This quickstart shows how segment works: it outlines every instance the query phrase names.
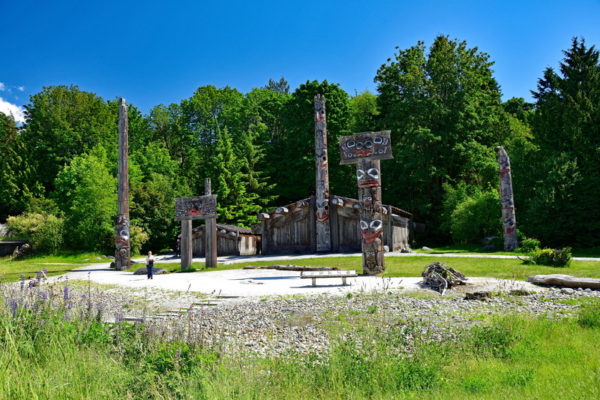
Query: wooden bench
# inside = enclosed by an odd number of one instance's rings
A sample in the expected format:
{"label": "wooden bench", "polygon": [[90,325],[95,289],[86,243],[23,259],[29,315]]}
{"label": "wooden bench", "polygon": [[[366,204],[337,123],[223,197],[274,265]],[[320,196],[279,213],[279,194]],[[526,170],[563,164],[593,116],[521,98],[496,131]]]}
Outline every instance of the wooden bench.
{"label": "wooden bench", "polygon": [[351,277],[356,277],[357,275],[356,270],[337,270],[335,271],[305,271],[301,272],[300,279],[312,279],[312,286],[316,286],[316,278],[342,278],[343,285],[347,285],[346,278]]}

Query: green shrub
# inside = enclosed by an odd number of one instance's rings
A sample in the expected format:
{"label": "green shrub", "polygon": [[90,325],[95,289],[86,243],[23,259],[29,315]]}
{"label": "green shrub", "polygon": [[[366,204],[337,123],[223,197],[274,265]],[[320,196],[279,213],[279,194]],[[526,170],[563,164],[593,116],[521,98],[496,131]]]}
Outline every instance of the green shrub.
{"label": "green shrub", "polygon": [[525,238],[520,242],[520,246],[517,250],[521,252],[528,253],[536,251],[540,249],[541,248],[541,244],[539,240],[531,238]]}
{"label": "green shrub", "polygon": [[542,265],[558,267],[565,267],[569,266],[572,258],[571,247],[566,247],[562,249],[538,249],[530,253],[530,258],[525,262],[528,264]]}
{"label": "green shrub", "polygon": [[131,253],[135,255],[136,254],[140,254],[141,249],[144,244],[149,240],[149,235],[145,232],[143,228],[136,226],[130,226],[131,244],[130,242],[131,249]]}
{"label": "green shrub", "polygon": [[64,223],[63,219],[50,214],[26,213],[19,216],[9,217],[7,221],[10,231],[13,236],[24,238],[28,240],[35,251],[49,253],[53,253],[59,250],[63,243],[64,227]]}
{"label": "green shrub", "polygon": [[489,236],[501,236],[501,228],[500,205],[497,191],[491,189],[486,191],[478,190],[471,196],[466,197],[466,199],[458,203],[456,207],[450,216],[450,224],[452,237],[455,242],[460,243],[479,243],[482,238]]}

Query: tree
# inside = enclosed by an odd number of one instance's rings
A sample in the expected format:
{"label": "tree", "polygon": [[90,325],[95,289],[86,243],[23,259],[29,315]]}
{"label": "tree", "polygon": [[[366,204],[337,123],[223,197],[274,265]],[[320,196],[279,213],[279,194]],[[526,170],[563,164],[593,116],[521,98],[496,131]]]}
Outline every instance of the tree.
{"label": "tree", "polygon": [[270,78],[265,88],[274,92],[288,94],[290,88],[289,84],[285,78],[281,77],[278,82]]}
{"label": "tree", "polygon": [[574,38],[570,49],[564,52],[564,58],[560,64],[560,73],[555,72],[552,68],[546,69],[533,94],[536,101],[536,111],[533,121],[534,142],[537,148],[529,156],[530,191],[528,204],[523,213],[530,234],[537,236],[546,245],[600,246],[600,173],[597,166],[600,155],[600,54],[594,46],[587,47],[584,40]]}
{"label": "tree", "polygon": [[432,228],[429,232],[429,238],[435,242],[447,240],[449,232],[443,232],[439,229],[442,210],[443,184],[456,185],[461,182],[481,187],[497,183],[495,146],[506,142],[508,133],[506,115],[501,108],[499,87],[492,75],[491,62],[488,55],[475,48],[469,48],[464,41],[451,40],[446,36],[437,36],[428,52],[423,42],[407,49],[401,49],[379,69],[375,78],[379,92],[380,128],[391,129],[395,160],[386,162],[383,166],[383,192],[388,201],[414,212],[416,220],[424,222]]}
{"label": "tree", "polygon": [[82,91],[76,86],[52,86],[43,88],[41,92],[31,96],[31,103],[25,106],[26,124],[23,134],[23,141],[30,153],[30,162],[37,172],[37,179],[47,191],[52,191],[55,178],[59,170],[65,165],[70,163],[73,157],[86,153],[98,145],[116,149],[117,143],[116,129],[117,125],[117,116],[103,99],[92,93]]}
{"label": "tree", "polygon": [[132,223],[140,227],[150,236],[145,248],[157,250],[173,247],[180,228],[179,224],[174,220],[174,201],[176,197],[188,196],[192,193],[180,174],[178,163],[170,157],[168,150],[159,142],[152,142],[133,153],[130,159],[130,170],[138,172],[130,179],[131,185],[131,192],[130,215]]}
{"label": "tree", "polygon": [[57,176],[55,184],[56,189],[54,196],[65,217],[65,242],[71,248],[83,250],[107,250],[112,248],[114,233],[114,218],[117,212],[116,180],[109,172],[107,165],[107,158],[106,151],[100,146],[88,153],[76,156],[69,165],[64,166]]}
{"label": "tree", "polygon": [[355,133],[371,131],[376,130],[378,123],[377,119],[379,115],[379,111],[377,103],[377,96],[369,91],[365,91],[351,98],[349,102],[349,108],[351,116],[351,131]]}
{"label": "tree", "polygon": [[17,215],[22,213],[25,209],[30,198],[40,193],[40,188],[35,184],[34,179],[35,173],[28,161],[27,153],[27,149],[23,141],[18,128],[13,118],[0,112],[0,154],[3,154],[0,158],[0,220],[4,220],[10,215]]}
{"label": "tree", "polygon": [[233,150],[233,143],[227,129],[217,129],[215,152],[209,176],[214,177],[213,182],[216,178],[216,184],[213,184],[213,193],[218,196],[218,221],[225,223],[236,223],[245,226],[249,226],[257,221],[256,216],[262,209],[258,202],[258,195],[248,190],[249,179],[247,174],[243,170],[244,164],[242,160],[237,158]]}
{"label": "tree", "polygon": [[331,192],[340,195],[352,196],[356,194],[353,168],[339,166],[339,151],[337,151],[338,137],[350,134],[350,126],[348,102],[349,98],[348,94],[336,84],[331,84],[327,82],[307,81],[295,90],[290,100],[286,103],[283,118],[285,129],[282,136],[274,137],[269,158],[276,168],[271,175],[278,188],[278,192],[283,202],[291,202],[308,196],[314,192],[315,185],[314,110],[314,95],[319,94],[325,95],[326,100],[327,122],[329,150],[330,182]]}

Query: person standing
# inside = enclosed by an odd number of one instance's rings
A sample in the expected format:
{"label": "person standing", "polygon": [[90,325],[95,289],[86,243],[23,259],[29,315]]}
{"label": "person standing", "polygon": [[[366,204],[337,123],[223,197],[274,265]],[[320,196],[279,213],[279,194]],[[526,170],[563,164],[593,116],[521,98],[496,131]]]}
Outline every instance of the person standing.
{"label": "person standing", "polygon": [[149,279],[153,279],[154,258],[154,257],[151,250],[150,252],[149,250],[147,257],[146,257],[147,277]]}

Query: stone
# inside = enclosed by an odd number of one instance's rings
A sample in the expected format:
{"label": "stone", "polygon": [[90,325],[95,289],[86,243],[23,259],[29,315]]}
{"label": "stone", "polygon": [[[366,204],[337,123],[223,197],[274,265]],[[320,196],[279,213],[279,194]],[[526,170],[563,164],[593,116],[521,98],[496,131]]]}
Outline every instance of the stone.
{"label": "stone", "polygon": [[432,251],[434,250],[426,246],[423,246],[422,249],[424,251]]}
{"label": "stone", "polygon": [[484,291],[480,292],[466,293],[466,294],[464,298],[466,300],[474,300],[485,301],[489,300],[493,297],[492,296],[491,292],[487,291]]}
{"label": "stone", "polygon": [[[171,272],[165,269],[155,267],[153,271],[153,275],[167,274]],[[145,267],[144,267],[137,269],[134,273],[134,275],[146,275],[147,273],[147,268]]]}

